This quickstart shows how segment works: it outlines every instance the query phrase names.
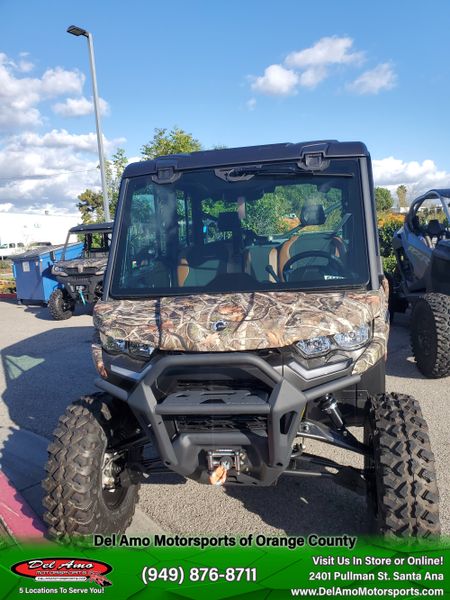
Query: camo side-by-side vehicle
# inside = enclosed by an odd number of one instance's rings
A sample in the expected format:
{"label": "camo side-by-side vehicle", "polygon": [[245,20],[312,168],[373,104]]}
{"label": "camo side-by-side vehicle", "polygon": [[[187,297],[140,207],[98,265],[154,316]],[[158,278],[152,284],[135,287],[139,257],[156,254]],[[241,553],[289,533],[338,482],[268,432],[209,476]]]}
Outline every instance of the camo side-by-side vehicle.
{"label": "camo side-by-side vehicle", "polygon": [[[49,450],[44,502],[50,534],[57,538],[124,531],[134,514],[139,484],[157,472],[170,470],[204,484],[270,486],[281,477],[328,477],[367,496],[375,530],[384,534],[427,537],[439,534],[438,494],[434,462],[426,425],[417,400],[402,394],[385,392],[385,365],[389,324],[387,283],[383,275],[377,238],[370,155],[360,142],[321,141],[207,151],[169,156],[129,165],[124,172],[102,298],[93,310],[96,333],[92,348],[101,392],[72,403],[60,420]],[[365,466],[357,468],[306,452],[310,438],[363,456]],[[350,426],[363,428],[358,436]]]}
{"label": "camo side-by-side vehicle", "polygon": [[390,302],[390,310],[392,315],[396,312],[404,312],[411,305],[411,342],[413,354],[419,369],[426,377],[438,378],[450,375],[450,189],[434,189],[413,200],[403,226],[393,237],[393,247],[397,262],[397,267],[392,279]]}
{"label": "camo side-by-side vehicle", "polygon": [[[102,297],[103,289],[103,280],[107,264],[112,232],[113,222],[105,223],[83,224],[75,226],[69,230],[62,256],[52,267],[52,273],[61,285],[53,291],[49,298],[48,307],[51,316],[56,320],[64,320],[69,318],[73,315],[76,303],[89,304],[94,304]],[[83,244],[81,257],[65,260],[67,246],[75,240]]]}

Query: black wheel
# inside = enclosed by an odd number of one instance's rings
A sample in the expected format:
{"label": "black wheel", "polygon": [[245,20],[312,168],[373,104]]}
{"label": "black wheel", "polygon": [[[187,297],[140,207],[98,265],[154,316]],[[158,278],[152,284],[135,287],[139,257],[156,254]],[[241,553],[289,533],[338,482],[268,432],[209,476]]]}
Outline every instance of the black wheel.
{"label": "black wheel", "polygon": [[75,308],[75,304],[64,292],[64,291],[58,288],[53,291],[50,296],[48,304],[48,308],[51,315],[55,320],[64,320],[68,319],[73,316]]}
{"label": "black wheel", "polygon": [[54,433],[54,438],[48,449],[47,476],[43,482],[45,493],[43,503],[45,510],[44,519],[49,526],[49,536],[63,541],[96,533],[105,534],[124,532],[131,522],[138,498],[139,483],[135,482],[126,465],[139,458],[136,450],[116,451],[115,447],[135,433],[138,426],[132,414],[124,411],[123,406],[107,395],[103,393],[87,396],[68,406]]}
{"label": "black wheel", "polygon": [[423,418],[419,404],[413,397],[400,394],[384,394],[371,398],[364,430],[365,443],[370,446],[372,453],[365,457],[365,467],[368,492],[368,505],[373,517],[374,531],[387,536],[428,538],[440,535],[439,507],[439,495],[436,480],[434,456],[431,448],[426,421]]}
{"label": "black wheel", "polygon": [[431,293],[419,299],[414,305],[411,318],[411,339],[412,351],[418,367],[422,374],[430,378],[441,378],[450,374],[450,297],[443,294]]}

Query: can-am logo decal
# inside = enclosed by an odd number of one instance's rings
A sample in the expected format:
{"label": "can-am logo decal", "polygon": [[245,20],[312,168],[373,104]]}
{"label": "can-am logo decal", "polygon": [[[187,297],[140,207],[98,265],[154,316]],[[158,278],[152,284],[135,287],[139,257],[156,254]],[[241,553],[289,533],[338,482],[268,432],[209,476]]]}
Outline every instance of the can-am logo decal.
{"label": "can-am logo decal", "polygon": [[40,558],[38,559],[32,559],[16,563],[10,569],[16,574],[25,577],[29,577],[41,582],[94,582],[103,587],[111,585],[111,582],[104,576],[111,571],[112,567],[106,563],[99,561],[83,558]]}
{"label": "can-am logo decal", "polygon": [[219,320],[212,325],[213,331],[217,332],[221,332],[222,331],[227,327],[227,323],[225,321],[221,320]]}

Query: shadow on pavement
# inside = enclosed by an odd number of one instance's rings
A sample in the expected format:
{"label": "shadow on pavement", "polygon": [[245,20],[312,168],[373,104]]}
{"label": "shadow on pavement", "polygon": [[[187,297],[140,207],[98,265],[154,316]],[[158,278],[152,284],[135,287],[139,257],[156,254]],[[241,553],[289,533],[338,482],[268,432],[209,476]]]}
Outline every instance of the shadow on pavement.
{"label": "shadow on pavement", "polygon": [[329,480],[309,479],[303,478],[296,480],[288,476],[282,476],[276,487],[264,488],[254,488],[231,486],[226,488],[227,495],[240,501],[245,509],[259,515],[263,521],[272,527],[283,530],[289,535],[307,535],[312,533],[325,534],[361,534],[368,533],[368,523],[366,503],[365,498],[342,488]]}
{"label": "shadow on pavement", "polygon": [[[4,374],[6,387],[2,395],[2,399],[14,424],[12,427],[0,426],[0,452],[1,468],[29,503],[39,516],[42,512],[41,501],[42,497],[41,482],[47,455],[46,451],[48,440],[67,404],[74,400],[79,396],[94,391],[93,383],[95,374],[90,355],[90,346],[93,327],[59,327],[23,340],[4,348],[1,352],[2,369]],[[47,310],[40,306],[40,310]]]}
{"label": "shadow on pavement", "polygon": [[[25,308],[25,312],[32,314],[38,319],[46,321],[54,321],[50,314],[47,306],[37,305],[27,305]],[[81,315],[92,315],[92,307],[88,305],[87,306],[77,305],[73,317],[70,319],[75,319]]]}
{"label": "shadow on pavement", "polygon": [[388,346],[388,358],[386,366],[386,375],[410,379],[426,379],[419,371],[412,356],[412,352],[409,339],[409,332],[405,341],[405,328],[409,328],[409,320],[406,315],[398,315],[398,321],[391,327]]}

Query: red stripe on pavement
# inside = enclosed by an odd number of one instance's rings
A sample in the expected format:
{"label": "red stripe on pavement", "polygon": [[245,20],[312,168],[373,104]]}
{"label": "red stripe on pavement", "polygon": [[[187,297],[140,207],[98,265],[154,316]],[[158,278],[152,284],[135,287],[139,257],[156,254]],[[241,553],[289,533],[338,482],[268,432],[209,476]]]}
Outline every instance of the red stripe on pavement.
{"label": "red stripe on pavement", "polygon": [[38,517],[37,517],[23,497],[16,489],[6,475],[0,471],[0,519],[4,524],[11,535],[16,539],[43,538],[45,530],[44,526]]}

